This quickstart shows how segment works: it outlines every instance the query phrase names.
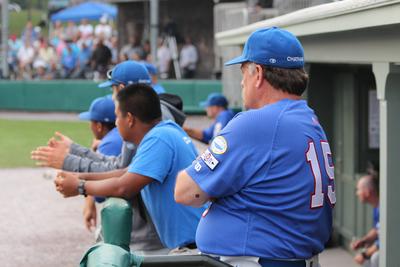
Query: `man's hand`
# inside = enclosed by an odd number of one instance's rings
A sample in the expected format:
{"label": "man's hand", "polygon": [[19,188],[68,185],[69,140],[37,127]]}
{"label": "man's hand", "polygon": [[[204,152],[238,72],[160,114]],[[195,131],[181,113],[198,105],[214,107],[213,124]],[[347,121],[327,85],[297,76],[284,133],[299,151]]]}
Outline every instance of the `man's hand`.
{"label": "man's hand", "polygon": [[360,240],[356,240],[351,243],[350,246],[352,250],[356,250],[365,246],[366,245],[364,240],[362,239],[358,239]]}
{"label": "man's hand", "polygon": [[38,161],[36,165],[44,167],[50,167],[58,169],[62,169],[64,162],[64,160],[68,153],[64,149],[60,149],[56,147],[44,146],[42,146],[37,148],[31,152],[31,159]]}
{"label": "man's hand", "polygon": [[92,196],[88,196],[85,198],[85,202],[83,212],[83,216],[85,225],[87,229],[91,232],[96,228],[97,222],[97,215],[95,202],[93,197]]}
{"label": "man's hand", "polygon": [[77,196],[78,194],[78,189],[79,179],[77,174],[73,173],[63,172],[59,172],[54,182],[56,187],[56,190],[61,193],[64,197],[68,197]]}
{"label": "man's hand", "polygon": [[69,153],[70,146],[72,145],[73,141],[68,137],[64,135],[59,132],[55,132],[55,136],[49,139],[48,144],[49,147],[58,147],[59,149],[63,148]]}
{"label": "man's hand", "polygon": [[363,264],[365,260],[362,254],[357,254],[354,258],[355,262],[356,262],[361,265]]}
{"label": "man's hand", "polygon": [[99,144],[100,146],[101,140],[94,138],[92,141],[91,148],[93,151],[97,151]]}
{"label": "man's hand", "polygon": [[37,164],[38,166],[47,167],[52,167],[58,169],[62,169],[65,157],[66,157],[70,150],[70,147],[73,142],[70,138],[64,135],[59,132],[55,132],[55,136],[49,139],[48,146],[42,146],[37,148],[31,152],[31,159],[38,161]]}

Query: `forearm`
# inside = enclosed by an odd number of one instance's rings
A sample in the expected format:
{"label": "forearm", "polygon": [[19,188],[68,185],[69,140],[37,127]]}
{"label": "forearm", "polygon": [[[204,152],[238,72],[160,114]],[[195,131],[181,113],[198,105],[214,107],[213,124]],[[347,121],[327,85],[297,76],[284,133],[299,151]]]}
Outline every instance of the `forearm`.
{"label": "forearm", "polygon": [[126,199],[132,198],[138,191],[127,188],[123,184],[120,177],[116,177],[108,179],[99,181],[86,181],[85,187],[87,195],[95,196],[108,197],[118,197]]}
{"label": "forearm", "polygon": [[184,127],[184,129],[189,136],[197,140],[202,141],[203,141],[203,131],[201,130],[192,128]]}
{"label": "forearm", "polygon": [[369,258],[370,258],[375,252],[379,250],[379,249],[377,245],[373,245],[371,246],[364,252],[368,259]]}
{"label": "forearm", "polygon": [[368,244],[372,244],[378,237],[378,232],[376,228],[374,228],[370,230],[362,239],[364,243]]}
{"label": "forearm", "polygon": [[94,161],[105,161],[114,160],[111,158],[117,158],[115,157],[109,157],[93,151],[93,150],[86,147],[80,145],[76,143],[72,143],[70,149],[70,154],[78,156],[84,158],[88,158],[93,160]]}
{"label": "forearm", "polygon": [[207,193],[202,190],[192,178],[188,175],[186,171],[181,171],[178,175],[176,181],[174,193],[175,201],[180,204],[196,207],[200,207],[210,200],[210,198]]}
{"label": "forearm", "polygon": [[86,209],[86,207],[90,207],[94,205],[95,205],[95,200],[93,196],[87,196],[85,199],[84,203],[85,207]]}
{"label": "forearm", "polygon": [[127,169],[116,169],[118,170],[114,170],[105,172],[101,172],[83,173],[79,173],[78,175],[80,179],[83,179],[89,181],[100,180],[111,179],[109,178],[119,177],[126,173]]}
{"label": "forearm", "polygon": [[151,178],[127,172],[125,174],[119,177],[116,177],[99,181],[87,181],[85,185],[86,193],[89,195],[101,196],[106,197],[120,197],[129,200],[135,195],[139,193],[142,188],[153,181]]}
{"label": "forearm", "polygon": [[67,171],[76,172],[106,172],[111,170],[120,169],[126,167],[121,156],[115,158],[115,160],[103,161],[95,161],[89,158],[85,158],[70,154],[65,157],[63,164],[62,169]]}

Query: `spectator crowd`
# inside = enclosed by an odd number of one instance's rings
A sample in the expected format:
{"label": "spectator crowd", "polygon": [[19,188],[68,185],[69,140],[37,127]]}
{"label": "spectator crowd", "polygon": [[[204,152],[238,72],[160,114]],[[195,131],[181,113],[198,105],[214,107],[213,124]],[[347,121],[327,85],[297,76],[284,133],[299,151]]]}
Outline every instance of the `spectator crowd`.
{"label": "spectator crowd", "polygon": [[[8,42],[8,62],[11,79],[26,80],[81,79],[91,79],[98,80],[105,79],[107,70],[120,62],[127,60],[145,61],[149,62],[156,61],[160,78],[170,78],[172,57],[166,41],[160,38],[155,59],[150,53],[150,43],[147,39],[143,42],[133,36],[129,36],[129,42],[119,48],[117,33],[106,16],[103,16],[95,27],[84,18],[78,26],[75,22],[70,21],[64,25],[59,21],[55,22],[48,37],[43,36],[40,31],[29,20],[19,38],[15,35],[11,35]],[[197,50],[194,45],[186,43],[181,49],[180,66],[184,73],[184,78],[194,78],[198,56]]]}

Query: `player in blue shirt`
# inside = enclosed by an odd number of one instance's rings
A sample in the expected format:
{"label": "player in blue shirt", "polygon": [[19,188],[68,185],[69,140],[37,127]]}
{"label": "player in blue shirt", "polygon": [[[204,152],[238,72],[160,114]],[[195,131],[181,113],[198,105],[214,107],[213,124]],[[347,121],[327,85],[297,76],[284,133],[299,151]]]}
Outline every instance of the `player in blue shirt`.
{"label": "player in blue shirt", "polygon": [[66,197],[73,196],[80,194],[120,197],[131,199],[136,194],[140,193],[163,245],[170,249],[194,244],[196,229],[201,215],[204,209],[189,207],[177,204],[174,200],[173,191],[178,171],[183,169],[194,160],[197,154],[193,144],[188,136],[178,125],[171,121],[161,122],[161,114],[160,101],[156,93],[149,85],[141,84],[131,84],[118,93],[116,105],[117,126],[122,137],[125,141],[131,142],[138,146],[136,154],[127,170],[119,170],[101,174],[75,174],[60,172],[55,182],[57,190]]}
{"label": "player in blue shirt", "polygon": [[145,61],[141,62],[144,66],[145,66],[151,77],[151,84],[152,88],[156,91],[157,94],[161,94],[166,92],[164,87],[159,83],[158,82],[158,75],[157,77],[158,72],[156,66],[152,64]]}
{"label": "player in blue shirt", "polygon": [[241,82],[244,107],[248,110],[235,116],[213,141],[207,150],[185,170],[178,175],[175,191],[175,198],[178,203],[196,206],[212,200],[212,204],[203,216],[197,229],[196,242],[200,251],[210,254],[221,255],[221,259],[235,266],[246,266],[252,262],[253,266],[276,267],[312,266],[317,266],[317,256],[323,249],[331,234],[332,222],[332,208],[336,201],[334,189],[334,170],[330,148],[324,132],[314,112],[301,97],[306,88],[308,77],[304,70],[303,49],[296,37],[287,31],[274,27],[253,32],[245,45],[242,55],[226,64],[240,64],[243,77]]}
{"label": "player in blue shirt", "polygon": [[374,171],[370,171],[367,175],[362,176],[359,180],[357,184],[357,188],[356,193],[361,203],[365,203],[370,204],[373,208],[373,226],[366,235],[350,244],[351,248],[356,251],[362,249],[360,252],[355,255],[354,259],[358,264],[366,266],[375,267],[379,266],[379,179],[378,172]]}
{"label": "player in blue shirt", "polygon": [[101,154],[109,156],[117,156],[121,153],[122,143],[122,139],[119,134],[118,130],[115,126],[115,106],[113,101],[110,95],[102,97],[96,98],[92,103],[88,111],[86,112],[80,113],[79,118],[82,120],[90,120],[91,124],[90,127],[95,138],[100,141],[97,150]]}
{"label": "player in blue shirt", "polygon": [[[172,248],[189,243],[195,243],[194,236],[196,231],[197,225],[190,222],[200,220],[201,210],[195,210],[178,204],[174,201],[173,194],[175,183],[177,173],[193,161],[197,153],[191,141],[180,127],[175,123],[171,121],[162,121],[152,128],[145,136],[141,143],[133,160],[128,169],[128,173],[139,174],[152,178],[155,181],[142,189],[141,195],[163,243],[165,247]],[[180,231],[180,235],[175,234]]]}
{"label": "player in blue shirt", "polygon": [[[90,127],[95,139],[100,141],[97,147],[97,152],[106,156],[118,156],[121,152],[123,142],[121,137],[115,124],[115,106],[110,94],[106,96],[97,98],[92,102],[88,111],[79,114],[79,118],[82,120],[90,120]],[[94,201],[101,203],[106,199],[102,197],[87,197],[85,201],[83,214],[85,223],[88,230],[91,230],[92,227],[96,225],[96,207]]]}
{"label": "player in blue shirt", "polygon": [[222,94],[218,93],[212,93],[208,95],[207,100],[200,103],[200,106],[206,108],[207,116],[214,120],[212,124],[209,128],[202,130],[188,127],[184,127],[184,129],[188,134],[189,136],[207,144],[223,129],[234,116],[233,110],[228,109],[228,102],[226,98]]}

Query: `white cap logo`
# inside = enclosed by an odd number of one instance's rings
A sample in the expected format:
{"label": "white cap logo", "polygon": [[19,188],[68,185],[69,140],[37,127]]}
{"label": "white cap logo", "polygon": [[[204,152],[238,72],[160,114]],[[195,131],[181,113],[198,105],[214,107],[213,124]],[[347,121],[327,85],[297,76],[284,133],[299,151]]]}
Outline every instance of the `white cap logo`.
{"label": "white cap logo", "polygon": [[300,62],[304,61],[303,57],[292,57],[288,56],[287,59],[287,61],[292,62]]}
{"label": "white cap logo", "polygon": [[271,64],[274,64],[278,61],[274,58],[270,58],[269,61]]}

